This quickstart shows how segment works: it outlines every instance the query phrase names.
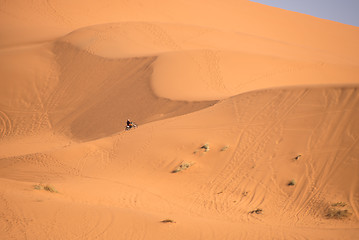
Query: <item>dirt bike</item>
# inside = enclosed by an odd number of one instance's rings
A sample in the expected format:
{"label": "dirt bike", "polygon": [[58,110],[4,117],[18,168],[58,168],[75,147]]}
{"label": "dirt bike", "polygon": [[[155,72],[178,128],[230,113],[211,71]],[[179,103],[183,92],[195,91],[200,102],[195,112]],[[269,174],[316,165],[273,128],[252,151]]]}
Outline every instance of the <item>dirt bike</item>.
{"label": "dirt bike", "polygon": [[137,124],[133,123],[132,122],[132,126],[127,125],[125,128],[126,132],[127,131],[133,128],[137,128]]}

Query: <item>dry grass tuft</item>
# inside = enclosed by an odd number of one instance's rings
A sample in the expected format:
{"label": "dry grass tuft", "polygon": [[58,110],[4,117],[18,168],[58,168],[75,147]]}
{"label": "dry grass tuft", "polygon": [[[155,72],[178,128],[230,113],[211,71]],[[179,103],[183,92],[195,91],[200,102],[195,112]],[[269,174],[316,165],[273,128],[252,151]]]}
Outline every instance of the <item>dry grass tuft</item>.
{"label": "dry grass tuft", "polygon": [[194,164],[192,163],[184,162],[186,163],[183,163],[178,167],[174,170],[171,172],[174,173],[180,172],[187,169]]}
{"label": "dry grass tuft", "polygon": [[58,192],[53,186],[47,185],[45,187],[44,185],[44,190],[47,191],[54,193],[57,193]]}
{"label": "dry grass tuft", "polygon": [[223,147],[222,147],[220,151],[225,151],[230,147],[227,145]]}
{"label": "dry grass tuft", "polygon": [[207,142],[206,144],[205,144],[200,148],[204,149],[205,152],[208,152],[210,150],[209,145]]}
{"label": "dry grass tuft", "polygon": [[330,206],[337,207],[344,207],[348,204],[344,202],[336,202],[338,203],[334,203]]}
{"label": "dry grass tuft", "polygon": [[249,212],[251,214],[255,213],[258,214],[262,214],[263,210],[259,208],[258,208],[256,209],[255,209]]}
{"label": "dry grass tuft", "polygon": [[352,213],[348,211],[350,210],[344,209],[332,208],[328,208],[326,215],[327,218],[336,219],[341,219],[346,218],[352,215]]}
{"label": "dry grass tuft", "polygon": [[347,206],[347,203],[343,202],[337,202],[332,204],[327,208],[325,216],[328,218],[333,219],[343,219],[351,216],[352,214],[348,209],[344,209],[342,208]]}
{"label": "dry grass tuft", "polygon": [[43,190],[48,191],[54,193],[58,193],[58,192],[54,187],[50,185],[46,185],[38,184],[39,185],[34,185],[34,189],[39,190]]}

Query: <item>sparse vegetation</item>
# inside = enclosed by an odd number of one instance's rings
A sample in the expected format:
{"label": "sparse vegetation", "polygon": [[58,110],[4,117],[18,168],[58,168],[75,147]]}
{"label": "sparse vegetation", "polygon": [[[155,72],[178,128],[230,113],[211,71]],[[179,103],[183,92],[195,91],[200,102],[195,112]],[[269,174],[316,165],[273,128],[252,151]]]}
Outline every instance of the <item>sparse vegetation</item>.
{"label": "sparse vegetation", "polygon": [[198,149],[196,149],[193,153],[193,154],[197,154],[197,153],[201,152],[201,153],[210,151],[210,147],[208,143],[207,143],[203,145]]}
{"label": "sparse vegetation", "polygon": [[48,191],[53,193],[57,193],[58,192],[54,187],[50,185],[46,185],[38,184],[39,185],[34,185],[34,189],[39,190],[43,190]]}
{"label": "sparse vegetation", "polygon": [[326,216],[327,218],[336,219],[341,219],[346,218],[350,216],[351,216],[352,213],[348,211],[350,210],[344,209],[332,208],[328,208]]}
{"label": "sparse vegetation", "polygon": [[344,202],[337,202],[335,203],[334,203],[330,206],[337,207],[345,207],[347,204]]}
{"label": "sparse vegetation", "polygon": [[242,196],[244,196],[244,197],[248,195],[248,193],[249,192],[246,191],[242,192]]}
{"label": "sparse vegetation", "polygon": [[204,149],[205,152],[208,152],[210,150],[209,145],[207,142],[206,144],[205,144],[200,148]]}
{"label": "sparse vegetation", "polygon": [[288,186],[293,186],[297,183],[296,182],[293,178],[288,184]]}
{"label": "sparse vegetation", "polygon": [[174,170],[173,169],[172,173],[176,173],[184,170],[188,168],[194,164],[190,163],[184,162],[186,163],[183,163],[178,167]]}
{"label": "sparse vegetation", "polygon": [[326,217],[332,219],[341,219],[346,218],[352,215],[352,213],[347,209],[342,209],[347,206],[347,203],[343,202],[337,202],[332,204],[327,208],[326,213]]}
{"label": "sparse vegetation", "polygon": [[170,219],[165,219],[160,222],[164,223],[176,223],[174,220]]}
{"label": "sparse vegetation", "polygon": [[294,160],[298,160],[302,155],[298,154],[300,155],[297,155],[294,159]]}
{"label": "sparse vegetation", "polygon": [[256,209],[255,209],[249,212],[251,214],[255,213],[258,214],[262,214],[263,210],[259,208],[258,208]]}
{"label": "sparse vegetation", "polygon": [[225,151],[230,147],[227,145],[223,147],[222,147],[220,151]]}
{"label": "sparse vegetation", "polygon": [[53,186],[47,185],[45,187],[44,185],[44,190],[47,191],[54,193],[54,192],[58,192]]}

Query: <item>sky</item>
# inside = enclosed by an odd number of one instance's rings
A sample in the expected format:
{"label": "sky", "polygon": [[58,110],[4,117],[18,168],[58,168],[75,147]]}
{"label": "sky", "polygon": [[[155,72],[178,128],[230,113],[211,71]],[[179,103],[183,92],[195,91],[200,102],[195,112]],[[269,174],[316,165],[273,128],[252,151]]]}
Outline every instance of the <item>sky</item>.
{"label": "sky", "polygon": [[302,13],[325,19],[327,19],[359,27],[359,0],[251,0],[251,1],[260,3],[288,10]]}

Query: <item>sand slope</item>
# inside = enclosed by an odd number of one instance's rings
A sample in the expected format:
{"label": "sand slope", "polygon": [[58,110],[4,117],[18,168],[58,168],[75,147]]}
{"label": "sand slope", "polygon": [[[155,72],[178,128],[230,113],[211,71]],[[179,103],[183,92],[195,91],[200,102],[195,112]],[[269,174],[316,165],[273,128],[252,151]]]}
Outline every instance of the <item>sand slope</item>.
{"label": "sand slope", "polygon": [[[29,238],[48,238],[55,234],[59,238],[119,238],[185,238],[212,237],[216,239],[256,238],[288,238],[308,238],[349,239],[358,234],[358,186],[357,135],[356,123],[359,117],[357,89],[299,89],[295,90],[274,90],[247,94],[226,100],[208,109],[171,120],[165,120],[144,125],[132,132],[125,132],[112,137],[53,151],[2,159],[1,173],[3,194],[2,209],[7,212],[4,234],[13,234],[20,238],[25,230]],[[338,202],[347,202],[353,214],[349,220],[331,220],[324,217],[329,205]],[[52,183],[60,193],[54,194],[32,189],[35,183]],[[189,169],[178,173],[171,173],[182,161],[194,163]],[[158,222],[166,218],[174,219],[177,223],[169,226]],[[204,143],[210,143],[210,152],[204,152],[200,147]],[[263,209],[263,215],[247,213],[257,208]],[[298,183],[292,187],[286,184],[293,178]],[[220,150],[226,145],[230,147],[225,151]],[[299,154],[303,156],[297,160],[293,158]],[[79,229],[79,222],[85,224]]]}
{"label": "sand slope", "polygon": [[[359,28],[245,1],[89,1],[0,1],[0,65],[0,239],[355,239],[359,237],[359,127],[359,96],[357,87],[359,72]],[[127,117],[138,123],[140,128],[124,132]],[[328,218],[331,209],[346,211],[342,219]],[[44,190],[47,185],[57,189],[54,193]],[[190,167],[173,173],[181,165]],[[161,223],[165,219],[171,219],[176,223]],[[209,151],[201,147],[208,143]],[[294,179],[294,186],[287,185]]]}

